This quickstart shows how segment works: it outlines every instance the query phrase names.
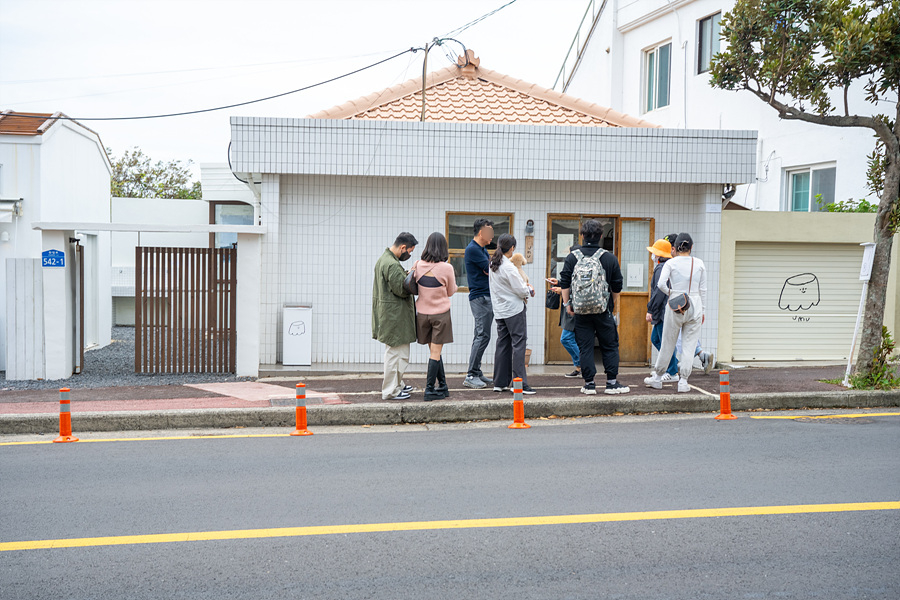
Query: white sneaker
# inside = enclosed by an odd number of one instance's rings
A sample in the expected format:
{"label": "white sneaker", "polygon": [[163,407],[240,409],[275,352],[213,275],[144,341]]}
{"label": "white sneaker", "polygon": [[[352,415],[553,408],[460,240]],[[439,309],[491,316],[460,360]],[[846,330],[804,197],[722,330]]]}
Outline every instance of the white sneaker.
{"label": "white sneaker", "polygon": [[657,389],[662,389],[662,380],[655,372],[651,372],[651,376],[644,379],[645,386]]}
{"label": "white sneaker", "polygon": [[665,372],[660,378],[663,383],[675,383],[679,381],[679,375],[671,375]]}
{"label": "white sneaker", "polygon": [[691,389],[686,379],[683,378],[678,380],[677,390],[679,393],[683,393],[690,392]]}

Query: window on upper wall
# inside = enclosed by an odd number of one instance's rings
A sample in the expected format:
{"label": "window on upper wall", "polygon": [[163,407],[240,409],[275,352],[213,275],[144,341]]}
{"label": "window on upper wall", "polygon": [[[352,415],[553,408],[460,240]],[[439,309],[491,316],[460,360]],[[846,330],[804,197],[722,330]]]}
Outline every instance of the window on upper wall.
{"label": "window on upper wall", "polygon": [[671,42],[657,46],[645,52],[644,62],[645,74],[645,92],[644,113],[670,105]]}
{"label": "window on upper wall", "polygon": [[698,21],[698,29],[697,74],[704,73],[710,70],[712,57],[719,52],[720,46],[720,27],[721,13],[717,13]]}
{"label": "window on upper wall", "polygon": [[825,211],[824,206],[835,201],[835,183],[836,167],[816,167],[791,170],[787,172],[787,184],[788,188],[787,209],[794,212],[810,212]]}
{"label": "window on upper wall", "polygon": [[453,266],[457,277],[457,284],[462,291],[468,291],[468,285],[464,257],[465,249],[474,237],[474,221],[481,218],[493,221],[494,241],[486,248],[490,254],[496,247],[496,242],[500,235],[506,233],[511,233],[513,224],[513,215],[509,213],[471,213],[449,212],[446,215],[446,235],[449,247],[450,262]]}
{"label": "window on upper wall", "polygon": [[[224,225],[253,225],[254,206],[241,202],[210,202],[211,214],[211,224]],[[211,241],[214,248],[226,248],[230,247],[237,242],[237,233],[215,233]]]}

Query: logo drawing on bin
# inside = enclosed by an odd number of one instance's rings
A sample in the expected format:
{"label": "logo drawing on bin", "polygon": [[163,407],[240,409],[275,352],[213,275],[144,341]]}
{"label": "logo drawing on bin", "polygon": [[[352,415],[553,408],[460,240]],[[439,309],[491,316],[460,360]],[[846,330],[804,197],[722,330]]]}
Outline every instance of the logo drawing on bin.
{"label": "logo drawing on bin", "polygon": [[306,329],[305,322],[301,321],[295,321],[291,323],[289,330],[289,335],[296,336],[302,335],[306,333]]}

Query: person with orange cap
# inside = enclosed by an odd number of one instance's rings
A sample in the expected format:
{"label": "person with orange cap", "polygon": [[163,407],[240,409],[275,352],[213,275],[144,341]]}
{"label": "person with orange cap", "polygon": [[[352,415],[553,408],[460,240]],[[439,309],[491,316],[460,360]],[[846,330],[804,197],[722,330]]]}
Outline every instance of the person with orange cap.
{"label": "person with orange cap", "polygon": [[[648,251],[656,257],[656,263],[653,274],[651,286],[651,294],[647,306],[646,321],[652,324],[651,337],[651,342],[658,352],[661,347],[665,308],[668,298],[657,286],[664,262],[672,258],[671,249],[671,243],[668,239],[664,238],[655,241],[653,246],[647,247]],[[662,383],[675,383],[679,380],[677,355],[673,354],[666,371],[661,377]]]}

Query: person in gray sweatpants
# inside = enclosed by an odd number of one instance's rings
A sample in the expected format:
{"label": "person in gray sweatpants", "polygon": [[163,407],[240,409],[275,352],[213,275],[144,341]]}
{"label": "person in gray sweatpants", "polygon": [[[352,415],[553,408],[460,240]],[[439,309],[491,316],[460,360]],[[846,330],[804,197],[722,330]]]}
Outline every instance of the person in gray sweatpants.
{"label": "person in gray sweatpants", "polygon": [[475,389],[480,389],[492,384],[493,380],[485,376],[481,368],[482,358],[490,341],[492,324],[494,315],[491,300],[488,276],[489,257],[485,248],[493,239],[494,234],[492,221],[485,219],[478,219],[473,223],[474,237],[465,250],[464,260],[469,291],[469,302],[474,322],[474,334],[467,373],[463,385]]}

